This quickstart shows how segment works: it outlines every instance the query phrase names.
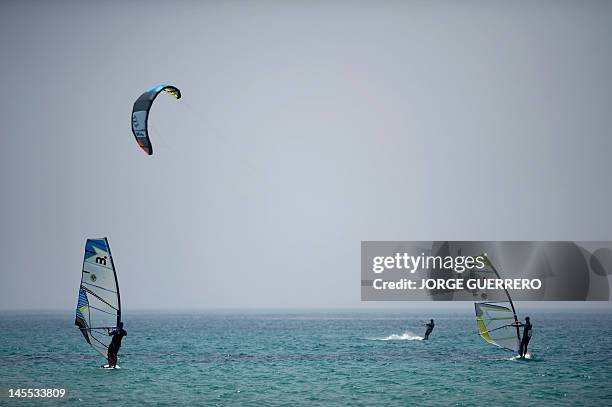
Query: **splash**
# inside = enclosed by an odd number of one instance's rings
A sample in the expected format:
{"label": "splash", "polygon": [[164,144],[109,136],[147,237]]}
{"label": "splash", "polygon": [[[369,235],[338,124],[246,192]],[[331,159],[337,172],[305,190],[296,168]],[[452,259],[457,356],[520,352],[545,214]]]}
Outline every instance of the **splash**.
{"label": "splash", "polygon": [[404,340],[413,341],[417,340],[418,341],[423,340],[423,337],[414,335],[410,332],[407,331],[400,335],[396,334],[393,334],[383,338],[367,338],[371,340],[390,341],[397,341]]}
{"label": "splash", "polygon": [[528,360],[532,359],[532,355],[530,353],[526,353],[524,357],[521,357],[517,355],[512,357],[506,360],[518,361],[527,360]]}

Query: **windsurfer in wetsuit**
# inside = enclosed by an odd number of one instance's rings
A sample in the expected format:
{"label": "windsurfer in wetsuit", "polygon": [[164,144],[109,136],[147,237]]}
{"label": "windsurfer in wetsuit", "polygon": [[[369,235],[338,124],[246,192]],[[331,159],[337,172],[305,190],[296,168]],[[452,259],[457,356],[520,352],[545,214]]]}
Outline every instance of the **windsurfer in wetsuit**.
{"label": "windsurfer in wetsuit", "polygon": [[527,353],[528,344],[531,338],[532,332],[532,325],[530,322],[530,318],[528,315],[525,319],[525,323],[518,322],[513,325],[520,327],[524,327],[522,338],[520,343],[519,352],[519,357],[524,358]]}
{"label": "windsurfer in wetsuit", "polygon": [[109,368],[113,368],[116,367],[117,361],[117,355],[121,345],[122,337],[127,336],[127,332],[123,328],[123,322],[119,322],[117,327],[114,330],[108,329],[108,335],[113,337],[109,346],[107,355]]}
{"label": "windsurfer in wetsuit", "polygon": [[426,328],[426,331],[424,335],[424,340],[428,340],[429,335],[430,335],[434,328],[435,324],[433,319],[431,319],[430,322],[425,324]]}

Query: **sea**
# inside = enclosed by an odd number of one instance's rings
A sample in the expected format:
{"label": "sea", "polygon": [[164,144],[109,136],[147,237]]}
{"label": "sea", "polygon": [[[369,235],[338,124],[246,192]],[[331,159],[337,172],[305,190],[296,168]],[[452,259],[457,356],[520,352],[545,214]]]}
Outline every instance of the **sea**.
{"label": "sea", "polygon": [[[478,336],[470,304],[459,303],[453,312],[436,311],[429,313],[394,310],[356,311],[352,310],[280,311],[123,312],[127,332],[119,356],[120,369],[110,370],[99,367],[106,362],[88,346],[75,326],[73,312],[28,311],[0,312],[0,405],[71,406],[178,405],[201,406],[430,406],[597,406],[612,405],[612,320],[610,311],[572,311],[557,309],[530,313],[534,328],[529,359],[521,360],[509,352],[490,346]],[[9,398],[9,389],[65,389],[64,398]],[[423,340],[423,321],[434,317],[436,326],[428,341]]]}

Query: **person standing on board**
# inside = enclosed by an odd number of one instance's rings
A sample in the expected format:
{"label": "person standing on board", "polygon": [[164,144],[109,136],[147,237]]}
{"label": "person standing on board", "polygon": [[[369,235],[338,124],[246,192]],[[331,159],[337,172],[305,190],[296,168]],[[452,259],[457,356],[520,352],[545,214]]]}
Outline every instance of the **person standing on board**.
{"label": "person standing on board", "polygon": [[424,335],[424,340],[428,340],[429,336],[433,330],[435,325],[433,319],[430,319],[430,322],[425,324],[426,328],[427,326],[426,331]]}
{"label": "person standing on board", "polygon": [[524,327],[522,338],[520,343],[519,352],[519,357],[524,358],[527,354],[528,344],[531,338],[532,332],[532,325],[530,321],[530,316],[526,316],[524,324],[519,321],[512,324],[520,327]]}
{"label": "person standing on board", "polygon": [[127,332],[123,328],[123,322],[119,322],[117,327],[112,331],[108,327],[108,335],[113,337],[109,346],[107,355],[108,363],[109,368],[115,368],[117,364],[118,352],[121,346],[122,337],[127,336]]}

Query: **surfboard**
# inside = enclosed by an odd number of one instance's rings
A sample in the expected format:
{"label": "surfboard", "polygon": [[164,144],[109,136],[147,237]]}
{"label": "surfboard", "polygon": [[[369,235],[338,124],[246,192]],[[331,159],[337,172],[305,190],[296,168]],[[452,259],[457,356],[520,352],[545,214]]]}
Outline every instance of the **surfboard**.
{"label": "surfboard", "polygon": [[111,367],[107,364],[103,365],[100,367],[104,369],[108,369],[112,370],[115,369],[119,369],[122,368],[118,365],[114,366],[116,367]]}

